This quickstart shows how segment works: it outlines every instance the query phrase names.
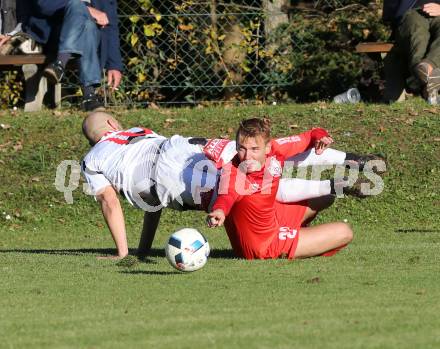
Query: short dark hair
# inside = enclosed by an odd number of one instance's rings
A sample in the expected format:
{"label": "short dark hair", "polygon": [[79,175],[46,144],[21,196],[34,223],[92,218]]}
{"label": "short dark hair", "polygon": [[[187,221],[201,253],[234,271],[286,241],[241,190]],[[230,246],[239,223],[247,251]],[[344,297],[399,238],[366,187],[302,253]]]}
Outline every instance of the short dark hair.
{"label": "short dark hair", "polygon": [[266,142],[270,141],[271,137],[271,123],[270,119],[266,118],[252,118],[246,119],[241,121],[238,129],[236,134],[236,138],[238,141],[239,135],[245,139],[250,137],[254,138],[260,135]]}

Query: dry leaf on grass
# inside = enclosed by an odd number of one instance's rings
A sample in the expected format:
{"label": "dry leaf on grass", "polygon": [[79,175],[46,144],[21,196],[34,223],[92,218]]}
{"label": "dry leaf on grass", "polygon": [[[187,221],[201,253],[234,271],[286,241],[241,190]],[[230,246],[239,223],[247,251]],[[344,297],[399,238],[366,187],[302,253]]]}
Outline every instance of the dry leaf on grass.
{"label": "dry leaf on grass", "polygon": [[23,149],[23,146],[21,141],[18,141],[13,147],[14,151],[19,151]]}
{"label": "dry leaf on grass", "polygon": [[0,150],[5,148],[9,146],[9,145],[13,143],[10,141],[7,142],[3,144],[0,144]]}
{"label": "dry leaf on grass", "polygon": [[438,114],[439,112],[439,110],[435,108],[432,108],[428,109],[424,109],[422,110],[428,112],[432,114]]}
{"label": "dry leaf on grass", "polygon": [[156,103],[152,102],[150,103],[149,103],[148,107],[152,109],[159,110],[157,109],[161,109],[160,108]]}

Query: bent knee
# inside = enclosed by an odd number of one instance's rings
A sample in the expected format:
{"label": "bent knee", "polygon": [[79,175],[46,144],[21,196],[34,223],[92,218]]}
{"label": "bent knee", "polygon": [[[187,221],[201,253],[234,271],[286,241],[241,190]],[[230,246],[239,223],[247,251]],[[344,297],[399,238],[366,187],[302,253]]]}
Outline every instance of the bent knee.
{"label": "bent knee", "polygon": [[336,225],[334,228],[337,233],[338,238],[341,244],[341,245],[350,243],[353,239],[353,232],[349,224],[342,222],[333,223]]}
{"label": "bent knee", "polygon": [[341,239],[343,240],[344,244],[346,244],[350,243],[353,239],[353,232],[349,224],[341,222],[340,225],[340,229]]}

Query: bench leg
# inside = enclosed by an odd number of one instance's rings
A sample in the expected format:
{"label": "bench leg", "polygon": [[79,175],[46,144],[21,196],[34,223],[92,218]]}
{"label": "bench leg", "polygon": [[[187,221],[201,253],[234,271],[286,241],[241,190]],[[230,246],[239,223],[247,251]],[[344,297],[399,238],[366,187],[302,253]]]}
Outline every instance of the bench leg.
{"label": "bench leg", "polygon": [[44,95],[46,94],[47,90],[47,81],[42,75],[41,71],[39,70],[37,65],[33,64],[26,64],[22,66],[23,74],[24,72],[25,84],[25,104],[24,111],[29,112],[40,111],[42,107]]}
{"label": "bench leg", "polygon": [[61,105],[61,84],[59,83],[53,87],[54,89],[54,103],[57,108],[59,108]]}

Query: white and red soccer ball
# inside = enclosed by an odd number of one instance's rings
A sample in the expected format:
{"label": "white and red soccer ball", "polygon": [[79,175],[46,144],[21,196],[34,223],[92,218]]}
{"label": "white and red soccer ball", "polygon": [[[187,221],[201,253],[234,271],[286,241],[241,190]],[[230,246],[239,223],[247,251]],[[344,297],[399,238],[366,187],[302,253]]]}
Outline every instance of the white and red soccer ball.
{"label": "white and red soccer ball", "polygon": [[203,235],[195,229],[191,228],[184,228],[172,234],[168,240],[165,248],[166,258],[173,267],[182,272],[189,272],[198,270],[206,264],[210,251],[209,243]]}

